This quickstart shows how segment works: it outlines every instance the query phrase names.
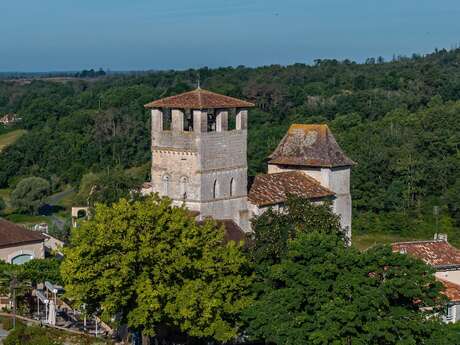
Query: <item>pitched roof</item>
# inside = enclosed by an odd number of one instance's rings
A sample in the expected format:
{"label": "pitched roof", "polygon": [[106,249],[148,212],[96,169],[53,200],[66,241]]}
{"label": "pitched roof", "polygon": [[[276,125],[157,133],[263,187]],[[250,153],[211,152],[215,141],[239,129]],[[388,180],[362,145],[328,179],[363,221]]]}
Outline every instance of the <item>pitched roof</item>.
{"label": "pitched roof", "polygon": [[415,257],[434,267],[460,266],[460,250],[450,245],[447,241],[441,240],[432,240],[428,241],[423,241],[403,242],[393,243],[392,248],[394,252],[406,253]]}
{"label": "pitched roof", "polygon": [[442,283],[444,287],[444,291],[442,293],[452,302],[460,302],[460,285],[454,283],[443,279],[438,278],[436,279]]}
{"label": "pitched roof", "polygon": [[286,202],[288,194],[299,196],[311,199],[315,199],[334,196],[334,193],[328,189],[320,185],[320,183],[311,177],[300,171],[287,171],[289,172],[284,172],[269,174],[264,174],[256,176],[248,195],[248,200],[253,204],[259,206],[268,206]]}
{"label": "pitched roof", "polygon": [[177,95],[161,99],[151,102],[145,105],[145,108],[168,108],[191,109],[205,109],[228,108],[248,108],[256,106],[252,103],[227,96],[219,94],[199,88],[195,89],[195,90]]}
{"label": "pitched roof", "polygon": [[346,156],[337,143],[332,133],[327,125],[315,125],[293,124],[276,149],[269,157],[269,164],[294,165],[317,167],[332,167],[351,166],[357,164]]}
{"label": "pitched roof", "polygon": [[39,233],[28,230],[23,227],[0,218],[0,247],[10,247],[28,243],[43,242],[45,238]]}
{"label": "pitched roof", "polygon": [[[245,233],[233,220],[229,219],[213,219],[216,223],[217,227],[219,227],[223,226],[225,231],[224,235],[224,239],[225,243],[229,243],[227,242],[233,241],[237,242],[246,241],[246,235]],[[206,221],[204,220],[196,222],[199,224],[202,224]]]}

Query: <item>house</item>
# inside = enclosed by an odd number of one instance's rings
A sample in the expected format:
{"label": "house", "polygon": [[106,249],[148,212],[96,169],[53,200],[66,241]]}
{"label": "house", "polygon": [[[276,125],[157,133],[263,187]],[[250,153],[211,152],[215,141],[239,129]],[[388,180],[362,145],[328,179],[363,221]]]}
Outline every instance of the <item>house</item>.
{"label": "house", "polygon": [[21,117],[20,119],[17,114],[9,113],[0,117],[0,124],[7,125],[13,124],[19,121],[21,121]]}
{"label": "house", "polygon": [[447,235],[437,234],[433,240],[425,241],[397,242],[392,244],[393,251],[413,256],[423,261],[427,264],[433,267],[436,271],[435,275],[437,280],[441,282],[444,286],[444,293],[449,299],[447,314],[444,318],[445,322],[456,322],[460,320],[460,250],[454,247],[447,242]]}
{"label": "house", "polygon": [[152,155],[151,180],[142,187],[142,194],[157,193],[161,196],[167,196],[177,205],[185,204],[191,211],[197,212],[199,222],[209,217],[218,220],[232,221],[245,232],[251,232],[250,219],[271,207],[282,208],[288,195],[292,194],[308,198],[314,202],[331,201],[334,213],[338,214],[347,238],[351,241],[351,211],[350,172],[354,163],[340,148],[327,125],[292,125],[268,161],[268,173],[256,176],[253,185],[248,190],[247,139],[249,110],[255,104],[198,88],[192,91],[148,103],[144,106],[151,111],[151,149]]}
{"label": "house", "polygon": [[28,230],[23,227],[10,222],[4,219],[0,218],[0,259],[8,263],[17,264],[22,264],[32,259],[42,259],[45,255],[45,248],[44,244],[45,238],[41,233]]}

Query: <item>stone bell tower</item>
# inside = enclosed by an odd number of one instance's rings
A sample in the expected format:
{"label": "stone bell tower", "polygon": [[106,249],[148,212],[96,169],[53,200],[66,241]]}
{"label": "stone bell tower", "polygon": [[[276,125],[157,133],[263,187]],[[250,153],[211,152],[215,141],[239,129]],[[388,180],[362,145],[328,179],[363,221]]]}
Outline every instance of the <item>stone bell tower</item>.
{"label": "stone bell tower", "polygon": [[254,106],[252,103],[221,95],[199,88],[193,91],[154,101],[145,105],[146,109],[151,109],[152,123],[152,149],[151,192],[171,198],[176,205],[185,204],[190,210],[199,212],[199,218],[212,217],[217,220],[224,219],[232,220],[244,230],[249,231],[247,196],[247,125],[248,109]]}

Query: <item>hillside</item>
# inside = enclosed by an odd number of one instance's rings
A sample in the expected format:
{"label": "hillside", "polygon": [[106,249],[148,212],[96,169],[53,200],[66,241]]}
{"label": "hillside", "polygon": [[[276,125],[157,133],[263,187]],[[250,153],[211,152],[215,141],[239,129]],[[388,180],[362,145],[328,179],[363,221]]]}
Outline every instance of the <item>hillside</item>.
{"label": "hillside", "polygon": [[[264,160],[274,148],[290,123],[329,123],[344,151],[359,164],[353,171],[352,182],[355,215],[354,228],[357,233],[396,235],[409,238],[431,236],[436,230],[446,232],[458,239],[460,220],[460,122],[460,50],[442,50],[424,57],[399,58],[392,62],[370,59],[363,65],[349,61],[319,60],[313,65],[270,66],[255,68],[246,67],[159,72],[108,77],[95,81],[75,80],[59,83],[37,80],[25,85],[6,81],[0,82],[0,112],[16,112],[24,119],[21,125],[29,131],[0,155],[0,188],[13,187],[22,176],[34,175],[44,177],[63,186],[69,183],[77,186],[84,173],[101,171],[110,166],[133,167],[149,162],[149,117],[143,106],[146,102],[194,88],[199,75],[204,88],[255,102],[258,108],[250,113],[249,152],[250,174],[254,175],[265,170]],[[433,206],[440,206],[439,216],[433,216]]]}
{"label": "hillside", "polygon": [[8,146],[14,144],[21,136],[25,134],[25,130],[14,130],[1,134],[0,132],[0,152],[3,150]]}

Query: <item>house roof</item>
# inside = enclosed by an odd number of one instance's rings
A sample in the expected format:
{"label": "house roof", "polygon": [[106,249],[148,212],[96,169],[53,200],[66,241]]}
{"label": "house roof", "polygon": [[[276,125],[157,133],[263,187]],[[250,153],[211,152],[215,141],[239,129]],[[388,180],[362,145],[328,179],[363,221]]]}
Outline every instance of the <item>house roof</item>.
{"label": "house roof", "polygon": [[423,241],[403,242],[393,243],[392,248],[394,252],[406,253],[415,257],[434,267],[460,266],[460,250],[450,245],[447,241],[441,240],[432,240],[428,241]]}
{"label": "house roof", "polygon": [[247,108],[254,107],[254,104],[246,101],[223,95],[199,88],[195,89],[195,90],[177,95],[161,99],[151,102],[145,105],[145,108],[167,108],[190,109],[214,109],[218,108],[222,109],[229,108]]}
{"label": "house roof", "polygon": [[45,238],[39,233],[28,230],[23,227],[0,218],[0,247],[11,247],[29,243],[43,242]]}
{"label": "house roof", "polygon": [[311,199],[317,199],[327,197],[331,197],[335,195],[332,191],[320,185],[320,183],[311,177],[300,171],[287,171],[289,172],[284,172],[269,174],[264,174],[256,176],[248,195],[248,200],[253,204],[259,206],[268,206],[286,202],[289,193],[290,194]]}
{"label": "house roof", "polygon": [[[216,223],[218,227],[224,226],[224,232],[225,230],[224,237],[224,241],[227,243],[231,241],[239,242],[244,241],[246,241],[247,238],[245,233],[233,220],[229,219],[213,219]],[[202,224],[206,221],[204,220],[202,221],[198,221],[198,224]]]}
{"label": "house roof", "polygon": [[356,163],[346,156],[337,143],[332,133],[327,125],[317,125],[293,124],[276,149],[269,157],[269,164],[292,165],[298,166],[321,167],[338,167],[355,165]]}
{"label": "house roof", "polygon": [[436,279],[442,283],[444,287],[444,291],[442,293],[452,302],[460,302],[460,285],[454,283],[443,279],[438,278]]}

